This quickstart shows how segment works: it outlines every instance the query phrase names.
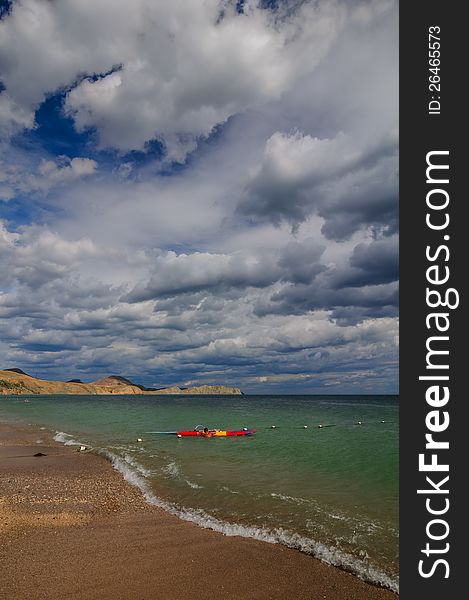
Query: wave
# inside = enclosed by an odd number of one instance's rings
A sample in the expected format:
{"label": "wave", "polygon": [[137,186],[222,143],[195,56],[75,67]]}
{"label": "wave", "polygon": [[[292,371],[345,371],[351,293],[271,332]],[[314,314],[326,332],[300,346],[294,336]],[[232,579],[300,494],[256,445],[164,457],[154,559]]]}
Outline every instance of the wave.
{"label": "wave", "polygon": [[190,487],[193,489],[202,489],[205,487],[186,479],[184,479],[185,483]]}
{"label": "wave", "polygon": [[53,437],[54,440],[58,442],[62,443],[67,446],[78,445],[76,446],[82,445],[82,442],[80,442],[75,440],[72,435],[68,434],[65,432],[56,431],[54,436]]}
{"label": "wave", "polygon": [[226,486],[222,486],[221,489],[224,491],[228,492],[232,494],[238,495],[241,493],[238,491],[233,490]]}
{"label": "wave", "polygon": [[[95,452],[106,457],[127,482],[136,487],[142,492],[146,501],[185,521],[191,522],[203,528],[214,530],[230,537],[235,536],[254,539],[268,543],[274,544],[278,543],[313,556],[327,564],[335,566],[354,574],[363,580],[398,592],[399,586],[398,577],[393,577],[371,565],[366,561],[348,554],[338,549],[280,527],[271,529],[237,523],[232,523],[221,520],[209,514],[205,510],[183,507],[171,502],[160,499],[153,493],[146,478],[152,473],[143,467],[129,455],[119,456],[108,450],[95,448]],[[70,434],[57,431],[53,439],[68,445],[80,445]],[[174,461],[162,468],[163,472],[173,477],[181,477],[180,469]],[[271,495],[287,501],[298,501],[303,499],[278,494]],[[184,479],[189,486],[195,489],[202,488],[199,485]]]}
{"label": "wave", "polygon": [[139,473],[145,477],[153,476],[154,472],[144,467],[130,455],[127,453],[124,454],[124,460]]}
{"label": "wave", "polygon": [[[324,518],[342,522],[353,528],[357,532],[364,531],[368,533],[380,533],[385,529],[389,532],[397,535],[396,529],[388,523],[383,524],[366,518],[362,515],[358,518],[345,513],[340,513],[337,508],[330,512],[326,507],[320,504],[315,500],[295,497],[279,493],[272,492],[270,496],[278,500],[288,503],[299,505],[308,505],[318,514]],[[317,528],[318,524],[315,520],[310,522],[313,523],[312,529]],[[257,496],[262,497],[263,495]]]}
{"label": "wave", "polygon": [[164,474],[169,476],[175,479],[180,479],[192,489],[202,489],[205,487],[196,483],[189,480],[189,479],[185,478],[178,465],[173,460],[165,466],[160,469]]}
{"label": "wave", "polygon": [[279,493],[271,492],[271,497],[279,499],[283,501],[292,503],[297,504],[312,504],[316,505],[317,503],[315,501],[309,500],[302,498],[293,497],[288,495],[286,495]]}
{"label": "wave", "polygon": [[105,452],[115,469],[121,473],[126,481],[140,489],[148,503],[159,507],[183,520],[191,522],[203,528],[211,529],[230,537],[235,536],[250,538],[269,543],[279,543],[311,555],[326,563],[353,573],[364,580],[398,592],[398,578],[391,577],[382,571],[370,565],[366,562],[337,549],[281,528],[270,529],[223,521],[214,517],[202,509],[196,509],[181,507],[171,502],[162,500],[153,494],[145,480],[131,469],[123,459],[108,452]]}
{"label": "wave", "polygon": [[181,476],[180,470],[177,464],[173,461],[172,461],[163,467],[161,469],[162,472],[174,478],[177,478]]}

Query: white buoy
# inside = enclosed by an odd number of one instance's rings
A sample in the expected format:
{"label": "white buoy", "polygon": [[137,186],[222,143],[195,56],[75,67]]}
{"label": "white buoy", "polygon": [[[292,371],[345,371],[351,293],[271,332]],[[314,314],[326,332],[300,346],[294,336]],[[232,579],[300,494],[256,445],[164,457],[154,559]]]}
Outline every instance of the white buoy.
{"label": "white buoy", "polygon": [[271,428],[274,429],[277,427],[275,425],[271,425]]}
{"label": "white buoy", "polygon": [[181,434],[177,434],[178,439],[179,438],[182,438],[182,435]]}
{"label": "white buoy", "polygon": [[83,445],[79,445],[81,446],[76,450],[79,452],[86,451],[87,449],[87,447]]}
{"label": "white buoy", "polygon": [[383,420],[381,420],[381,423],[385,423],[385,421]]}
{"label": "white buoy", "polygon": [[248,429],[245,427],[243,427],[243,431],[247,431]]}
{"label": "white buoy", "polygon": [[144,440],[141,438],[137,438],[137,442],[141,442]]}
{"label": "white buoy", "polygon": [[360,421],[357,422],[358,425],[362,425],[362,422]]}
{"label": "white buoy", "polygon": [[324,425],[320,424],[319,423],[318,428],[322,428],[323,426]]}
{"label": "white buoy", "polygon": [[303,428],[306,429],[308,428],[308,425],[304,425]]}

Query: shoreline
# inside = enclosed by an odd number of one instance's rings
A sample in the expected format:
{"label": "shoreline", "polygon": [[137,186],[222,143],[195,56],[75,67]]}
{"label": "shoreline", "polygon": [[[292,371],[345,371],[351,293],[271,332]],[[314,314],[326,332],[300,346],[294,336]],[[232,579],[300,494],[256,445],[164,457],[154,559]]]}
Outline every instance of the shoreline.
{"label": "shoreline", "polygon": [[119,375],[112,375],[87,383],[77,379],[66,381],[55,381],[40,379],[29,375],[20,369],[0,369],[0,395],[51,395],[55,394],[74,395],[176,395],[243,395],[242,391],[237,387],[221,385],[199,385],[187,388],[176,385],[158,388],[147,388]]}
{"label": "shoreline", "polygon": [[[82,453],[53,441],[48,433],[21,426],[0,424],[0,476],[4,483],[0,500],[0,534],[2,542],[0,553],[4,574],[0,587],[0,598],[71,598],[76,599],[149,598],[180,599],[202,593],[215,593],[223,598],[237,598],[241,594],[249,599],[292,598],[316,600],[390,600],[399,596],[393,592],[367,583],[347,572],[293,549],[252,539],[227,536],[182,520],[147,502],[140,490],[126,481],[104,457],[89,453]],[[39,451],[47,456],[33,457]]]}

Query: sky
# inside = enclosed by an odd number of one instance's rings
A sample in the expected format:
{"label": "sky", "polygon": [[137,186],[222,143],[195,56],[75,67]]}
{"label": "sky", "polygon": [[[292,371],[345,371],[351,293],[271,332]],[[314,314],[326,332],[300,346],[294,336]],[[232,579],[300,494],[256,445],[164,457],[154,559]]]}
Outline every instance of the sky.
{"label": "sky", "polygon": [[39,378],[89,381],[115,373],[149,386],[215,384],[238,385],[245,393],[398,393],[398,4],[392,0],[172,0],[13,0],[0,2],[0,368],[18,367]]}

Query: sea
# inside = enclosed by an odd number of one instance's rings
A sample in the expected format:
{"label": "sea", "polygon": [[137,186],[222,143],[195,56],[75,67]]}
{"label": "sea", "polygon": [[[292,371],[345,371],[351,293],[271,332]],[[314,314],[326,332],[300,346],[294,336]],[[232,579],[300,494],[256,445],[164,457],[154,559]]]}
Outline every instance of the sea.
{"label": "sea", "polygon": [[[38,441],[43,433],[50,432],[55,440],[66,445],[84,444],[93,452],[106,456],[127,481],[141,489],[148,501],[183,519],[230,536],[243,536],[291,547],[346,570],[367,581],[398,591],[398,396],[269,395],[215,396],[166,395],[88,396],[57,395],[53,396],[0,396],[0,421],[32,425],[38,428]],[[193,430],[198,425],[227,430],[256,429],[256,435],[237,437],[183,437],[157,432]]]}

